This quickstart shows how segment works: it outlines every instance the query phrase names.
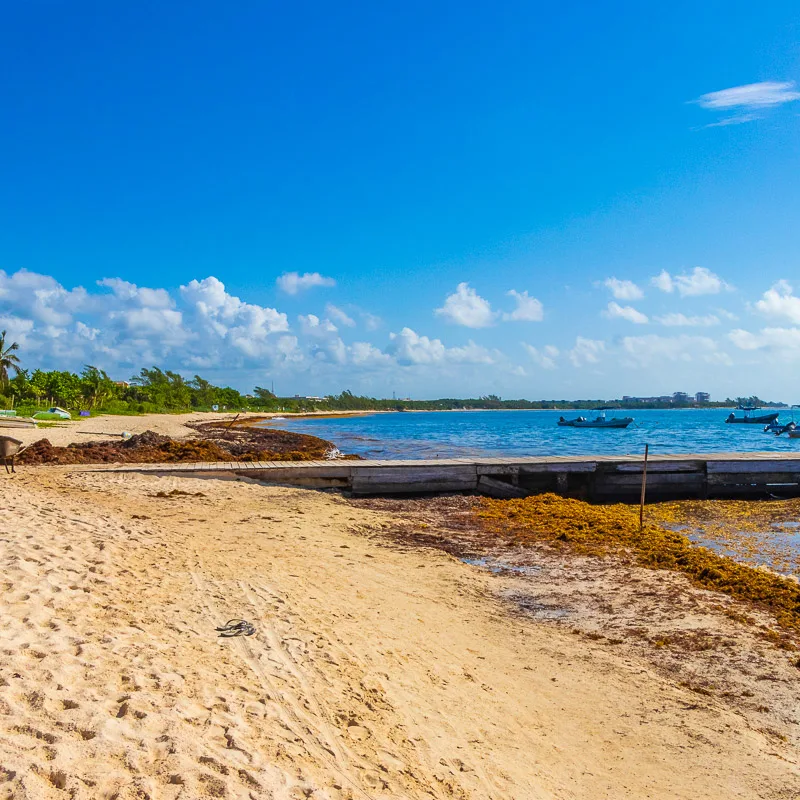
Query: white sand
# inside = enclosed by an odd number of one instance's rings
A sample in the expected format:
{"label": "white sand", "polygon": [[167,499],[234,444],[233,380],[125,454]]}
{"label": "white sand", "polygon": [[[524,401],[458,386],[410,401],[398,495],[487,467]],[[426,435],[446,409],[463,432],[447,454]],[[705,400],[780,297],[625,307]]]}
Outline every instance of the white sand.
{"label": "white sand", "polygon": [[[135,434],[150,430],[175,438],[184,438],[195,432],[186,426],[186,422],[209,422],[219,420],[233,420],[236,414],[194,412],[182,414],[149,414],[137,416],[127,416],[107,415],[84,418],[76,418],[70,421],[57,422],[52,427],[48,425],[30,429],[14,428],[0,428],[0,434],[4,434],[28,443],[46,438],[55,446],[65,446],[74,442],[100,441],[119,436],[125,431]],[[239,419],[252,418],[266,415],[244,413],[239,415]]]}
{"label": "white sand", "polygon": [[[512,616],[495,599],[491,577],[438,551],[391,547],[378,534],[391,517],[351,506],[337,496],[240,482],[80,472],[75,468],[26,468],[15,476],[0,476],[0,560],[3,592],[0,601],[0,798],[140,798],[417,799],[446,798],[587,800],[629,798],[790,798],[800,784],[797,753],[711,698],[702,699],[653,672],[644,661],[530,619]],[[213,628],[231,617],[245,617],[257,627],[254,637],[220,640]],[[201,495],[154,496],[175,489]]]}

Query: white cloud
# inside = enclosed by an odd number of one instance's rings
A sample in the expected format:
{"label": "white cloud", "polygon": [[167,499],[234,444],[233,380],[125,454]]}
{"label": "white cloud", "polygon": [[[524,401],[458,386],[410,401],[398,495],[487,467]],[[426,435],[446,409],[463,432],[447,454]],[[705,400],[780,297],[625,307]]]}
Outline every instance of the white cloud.
{"label": "white cloud", "polygon": [[644,293],[638,285],[629,280],[621,280],[614,277],[610,277],[604,281],[604,285],[610,290],[614,298],[620,300],[637,300],[644,297]]}
{"label": "white cloud", "polygon": [[231,345],[243,355],[255,359],[265,357],[274,351],[274,344],[269,338],[274,334],[289,331],[287,315],[274,309],[244,302],[238,297],[228,294],[223,283],[213,276],[200,280],[193,280],[180,288],[180,295],[189,307],[187,312],[191,317],[191,326],[201,341],[215,353],[221,353],[220,347],[224,344]]}
{"label": "white cloud", "polygon": [[654,318],[656,321],[662,325],[670,327],[693,326],[698,327],[708,327],[716,325],[720,323],[720,318],[714,315],[698,316],[687,316],[682,313],[671,313]]}
{"label": "white cloud", "polygon": [[25,318],[31,318],[36,322],[61,327],[69,325],[76,313],[86,309],[91,301],[85,289],[81,286],[68,291],[52,277],[21,269],[12,275],[8,275],[0,269],[0,299],[4,306],[14,309],[15,314]]}
{"label": "white cloud", "polygon": [[380,317],[371,313],[362,311],[360,314],[367,331],[374,331],[379,329],[382,325],[382,321]]}
{"label": "white cloud", "polygon": [[624,337],[620,346],[630,365],[640,367],[656,366],[665,362],[689,362],[698,360],[708,363],[730,363],[730,357],[719,349],[717,344],[712,338],[686,335],[667,337],[652,334],[638,337]]}
{"label": "white cloud", "polygon": [[0,331],[6,331],[7,337],[6,342],[16,342],[21,345],[26,345],[29,340],[29,335],[33,332],[35,325],[34,320],[21,318],[14,315],[0,315]]}
{"label": "white cloud", "polygon": [[319,338],[324,338],[337,333],[338,329],[330,320],[326,319],[322,320],[314,314],[300,315],[298,319],[300,323],[302,332],[307,335]]}
{"label": "white cloud", "polygon": [[755,334],[741,329],[732,330],[728,336],[732,343],[738,348],[745,351],[770,350],[777,352],[782,356],[795,356],[800,355],[800,328],[793,327],[791,328],[766,328]]}
{"label": "white cloud", "polygon": [[757,311],[765,316],[780,319],[786,319],[795,324],[800,323],[800,297],[795,296],[791,285],[786,280],[780,280],[764,293],[761,299],[754,304]]}
{"label": "white cloud", "polygon": [[323,276],[319,272],[299,274],[298,272],[288,272],[279,276],[276,282],[280,289],[290,295],[295,295],[302,291],[316,287],[332,287],[336,285],[336,281],[332,278]]}
{"label": "white cloud", "polygon": [[555,360],[559,355],[559,349],[551,345],[547,345],[540,349],[523,342],[522,345],[527,352],[533,362],[544,369],[550,370],[555,369],[556,365]]}
{"label": "white cloud", "polygon": [[636,324],[647,324],[649,321],[648,317],[631,306],[621,306],[612,300],[608,303],[607,310],[602,313],[610,319],[620,318]]}
{"label": "white cloud", "polygon": [[337,323],[346,327],[355,327],[356,323],[344,310],[328,302],[325,309],[327,316]]}
{"label": "white cloud", "polygon": [[488,301],[481,297],[465,282],[461,282],[454,293],[446,297],[443,307],[436,309],[435,313],[452,323],[472,328],[480,328],[487,327],[493,324],[495,316]]}
{"label": "white cloud", "polygon": [[390,333],[390,343],[387,351],[396,358],[397,362],[404,365],[437,364],[449,362],[458,363],[489,364],[494,363],[495,358],[491,352],[471,341],[464,347],[448,348],[438,339],[431,339],[426,336],[421,336],[406,326],[398,333]]}
{"label": "white cloud", "polygon": [[168,292],[164,289],[152,289],[138,286],[118,278],[105,278],[96,282],[98,286],[110,288],[117,297],[125,301],[132,301],[143,307],[154,308],[171,308],[174,304]]}
{"label": "white cloud", "polygon": [[651,280],[652,284],[663,292],[672,293],[675,289],[683,297],[716,294],[729,287],[718,275],[703,267],[696,267],[689,273],[685,272],[673,277],[665,269]]}
{"label": "white cloud", "polygon": [[517,303],[516,309],[512,312],[503,314],[503,320],[508,321],[541,321],[543,318],[543,304],[537,299],[529,296],[528,291],[518,292],[513,289],[507,292],[507,295],[515,298]]}
{"label": "white cloud", "polygon": [[393,363],[393,358],[389,354],[385,353],[370,343],[366,342],[354,342],[350,348],[352,362],[357,365],[366,366],[385,366]]}
{"label": "white cloud", "polygon": [[401,364],[430,364],[440,362],[444,360],[446,349],[441,340],[418,335],[415,331],[406,327],[398,334],[390,333],[390,343],[389,350]]}
{"label": "white cloud", "polygon": [[670,275],[666,270],[662,270],[658,275],[651,279],[651,284],[661,291],[667,293],[671,293],[674,289],[674,284]]}
{"label": "white cloud", "polygon": [[800,99],[800,92],[796,91],[794,82],[784,82],[767,81],[743,85],[701,95],[695,102],[703,108],[711,110],[749,109],[760,109],[779,105]]}
{"label": "white cloud", "polygon": [[598,363],[606,348],[605,342],[598,340],[593,340],[578,336],[575,345],[569,352],[569,358],[572,364],[576,367],[580,367],[585,365]]}

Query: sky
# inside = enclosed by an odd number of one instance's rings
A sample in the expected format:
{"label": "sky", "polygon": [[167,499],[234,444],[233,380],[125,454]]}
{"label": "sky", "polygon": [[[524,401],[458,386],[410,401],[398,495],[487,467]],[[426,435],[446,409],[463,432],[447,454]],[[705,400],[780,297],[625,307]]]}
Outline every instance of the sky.
{"label": "sky", "polygon": [[278,393],[323,395],[347,389],[382,397],[600,398],[705,391],[718,398],[752,395],[800,403],[800,19],[795,2],[609,3],[350,2],[101,2],[30,0],[0,3],[0,325],[19,345],[24,367],[73,369],[93,363],[121,380],[152,364],[248,390],[273,384]]}

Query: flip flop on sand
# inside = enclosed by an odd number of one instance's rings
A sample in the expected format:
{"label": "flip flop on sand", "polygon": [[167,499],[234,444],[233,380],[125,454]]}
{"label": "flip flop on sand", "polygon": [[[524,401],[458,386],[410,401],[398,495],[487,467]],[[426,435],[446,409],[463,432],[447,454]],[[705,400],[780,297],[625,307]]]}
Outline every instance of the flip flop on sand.
{"label": "flip flop on sand", "polygon": [[255,633],[255,627],[248,621],[241,619],[231,619],[223,626],[214,629],[219,632],[219,637],[250,636]]}

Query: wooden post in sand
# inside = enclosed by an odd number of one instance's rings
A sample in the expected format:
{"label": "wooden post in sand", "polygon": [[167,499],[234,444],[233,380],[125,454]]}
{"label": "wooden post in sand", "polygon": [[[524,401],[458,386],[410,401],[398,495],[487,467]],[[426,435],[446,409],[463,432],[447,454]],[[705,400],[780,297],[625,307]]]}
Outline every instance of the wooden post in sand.
{"label": "wooden post in sand", "polygon": [[649,445],[647,443],[645,447],[643,467],[641,492],[640,507],[640,532],[643,528],[643,524],[644,508],[646,492],[647,467],[648,459]]}

